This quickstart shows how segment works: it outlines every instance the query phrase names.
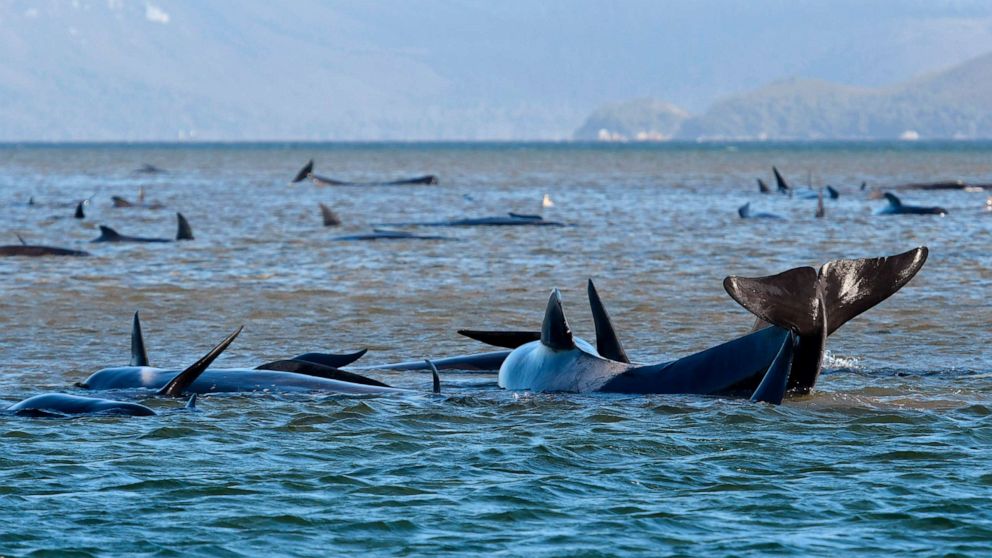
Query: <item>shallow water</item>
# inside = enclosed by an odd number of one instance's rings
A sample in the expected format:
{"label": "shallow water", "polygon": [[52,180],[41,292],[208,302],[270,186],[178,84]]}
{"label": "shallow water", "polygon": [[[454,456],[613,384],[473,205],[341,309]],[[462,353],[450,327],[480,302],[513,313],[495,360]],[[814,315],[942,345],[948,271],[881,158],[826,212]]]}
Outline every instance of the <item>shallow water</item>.
{"label": "shallow water", "polygon": [[[429,397],[430,377],[415,373],[375,373],[377,378],[426,393],[397,397],[223,395],[201,398],[198,413],[181,412],[179,401],[148,400],[160,417],[39,420],[0,416],[0,555],[308,555],[351,552],[374,555],[678,555],[985,554],[992,539],[992,359],[988,296],[992,275],[992,214],[984,209],[989,192],[905,192],[904,202],[946,207],[948,216],[873,216],[886,202],[868,200],[857,188],[948,178],[992,183],[992,144],[677,145],[641,146],[525,145],[8,146],[0,148],[0,243],[15,243],[17,232],[31,242],[89,250],[92,258],[0,258],[0,343],[5,380],[0,405],[51,389],[66,391],[96,369],[128,361],[130,314],[140,308],[152,365],[185,367],[241,323],[247,328],[218,364],[243,367],[304,352],[370,350],[363,363],[487,350],[453,333],[458,327],[537,329],[550,288],[561,287],[572,329],[593,339],[584,282],[593,276],[632,359],[650,363],[701,349],[747,332],[752,319],[722,291],[726,274],[764,275],[835,258],[877,256],[929,245],[930,260],[909,286],[832,335],[826,369],[814,394],[774,407],[737,400],[688,396],[537,395],[499,391],[492,376],[445,373],[443,397]],[[367,231],[373,223],[539,212],[544,192],[557,203],[544,216],[576,225],[563,228],[423,229],[453,237],[451,241],[334,242],[334,236]],[[827,202],[827,218],[814,219],[815,201],[758,194],[754,178],[770,181],[774,163],[796,184],[833,184],[843,196]],[[319,174],[354,181],[437,173],[440,186],[334,188],[286,182],[312,156]],[[176,209],[190,219],[197,241],[162,245],[90,245],[100,223],[130,235],[173,237]],[[166,210],[113,209],[109,196],[135,197],[140,186]],[[783,221],[740,221],[735,209],[749,200],[754,210],[781,213]],[[340,229],[321,228],[318,201],[333,206],[345,223]],[[95,194],[86,221],[70,219],[75,201]],[[132,173],[143,162],[168,170],[159,176]]]}

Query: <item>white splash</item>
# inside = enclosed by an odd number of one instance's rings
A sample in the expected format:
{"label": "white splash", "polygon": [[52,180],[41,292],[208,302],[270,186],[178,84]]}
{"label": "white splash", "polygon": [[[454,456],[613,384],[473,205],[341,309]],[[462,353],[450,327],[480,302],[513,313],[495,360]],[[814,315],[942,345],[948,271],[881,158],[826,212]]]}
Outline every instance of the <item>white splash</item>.
{"label": "white splash", "polygon": [[158,7],[151,4],[146,4],[146,9],[145,16],[148,21],[155,23],[168,24],[170,20],[170,15]]}

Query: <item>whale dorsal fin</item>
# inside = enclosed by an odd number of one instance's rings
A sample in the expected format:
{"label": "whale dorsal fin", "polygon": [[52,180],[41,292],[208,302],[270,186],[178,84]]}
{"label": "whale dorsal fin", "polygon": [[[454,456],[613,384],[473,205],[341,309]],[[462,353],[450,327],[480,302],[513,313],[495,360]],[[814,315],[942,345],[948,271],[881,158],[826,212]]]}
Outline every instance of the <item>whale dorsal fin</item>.
{"label": "whale dorsal fin", "polygon": [[86,202],[85,200],[79,202],[76,207],[74,215],[74,218],[79,219],[85,219],[84,206]]}
{"label": "whale dorsal fin", "polygon": [[354,353],[344,354],[314,353],[305,353],[292,358],[291,360],[310,362],[325,366],[337,368],[345,366],[358,360],[367,353],[367,349],[363,349]]}
{"label": "whale dorsal fin", "polygon": [[840,192],[830,185],[826,185],[826,189],[831,199],[838,199],[840,196]]}
{"label": "whale dorsal fin", "polygon": [[759,318],[769,323],[795,332],[801,335],[814,335],[820,318],[819,292],[816,270],[811,267],[801,267],[789,270],[776,275],[754,278],[730,276],[724,280],[724,286],[729,295],[736,301]]}
{"label": "whale dorsal fin", "polygon": [[741,219],[747,219],[750,215],[750,202],[747,202],[742,206],[738,208],[738,213]]}
{"label": "whale dorsal fin", "polygon": [[131,351],[130,366],[150,366],[146,351],[139,319],[139,312],[136,311],[133,318],[131,337]]}
{"label": "whale dorsal fin", "polygon": [[551,293],[542,325],[541,340],[542,344],[552,349],[561,351],[575,349],[573,337],[563,311],[560,290],[554,289]]}
{"label": "whale dorsal fin", "polygon": [[125,199],[119,196],[112,196],[111,198],[114,207],[121,208],[133,207],[133,204]]}
{"label": "whale dorsal fin", "polygon": [[597,350],[601,356],[616,361],[626,363],[631,363],[616,333],[605,307],[600,298],[592,280],[589,278],[587,286],[588,295],[595,326]]}
{"label": "whale dorsal fin", "polygon": [[323,226],[328,227],[332,227],[341,225],[341,221],[336,213],[323,203],[319,203],[323,221]]}
{"label": "whale dorsal fin", "polygon": [[530,342],[541,340],[541,332],[517,331],[494,331],[472,330],[461,329],[456,332],[459,334],[489,345],[513,349]]}
{"label": "whale dorsal fin", "polygon": [[157,394],[161,395],[175,397],[182,395],[185,390],[204,372],[215,359],[220,356],[242,331],[243,326],[241,326],[205,355],[192,365],[181,372],[163,387]]}
{"label": "whale dorsal fin", "polygon": [[834,260],[822,265],[819,274],[819,281],[823,294],[827,316],[827,331],[829,335],[846,322],[886,299],[910,281],[923,266],[928,256],[928,249],[924,246],[903,253],[886,257],[849,260]]}
{"label": "whale dorsal fin", "polygon": [[194,240],[193,232],[187,220],[181,213],[177,213],[178,226],[176,239],[177,241],[186,240]]}
{"label": "whale dorsal fin", "polygon": [[97,238],[96,241],[113,241],[122,238],[120,234],[110,227],[109,227],[100,224],[99,229],[101,233],[100,237]]}
{"label": "whale dorsal fin", "polygon": [[291,182],[292,183],[297,183],[302,181],[306,178],[312,173],[314,164],[313,159],[310,159],[306,165],[299,171]]}
{"label": "whale dorsal fin", "polygon": [[882,194],[888,202],[889,202],[891,206],[899,208],[903,205],[900,199],[896,195],[889,192]]}
{"label": "whale dorsal fin", "polygon": [[760,178],[758,178],[757,181],[760,193],[770,193],[770,189],[764,181]]}
{"label": "whale dorsal fin", "polygon": [[778,167],[773,166],[773,172],[776,180],[778,191],[782,193],[789,193],[790,187],[777,168]]}

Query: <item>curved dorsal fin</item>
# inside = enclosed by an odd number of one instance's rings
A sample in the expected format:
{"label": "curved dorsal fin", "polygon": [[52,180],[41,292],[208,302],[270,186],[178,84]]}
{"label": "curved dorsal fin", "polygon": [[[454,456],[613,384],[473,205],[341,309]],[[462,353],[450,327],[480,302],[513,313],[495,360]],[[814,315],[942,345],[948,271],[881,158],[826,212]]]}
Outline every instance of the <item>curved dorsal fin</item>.
{"label": "curved dorsal fin", "polygon": [[886,191],[883,195],[888,202],[889,202],[891,206],[896,207],[902,207],[902,202],[896,195]]}
{"label": "curved dorsal fin", "polygon": [[193,232],[188,222],[181,213],[177,213],[178,226],[176,239],[177,241],[184,240],[194,240]]}
{"label": "curved dorsal fin", "polygon": [[838,199],[840,196],[840,192],[830,185],[828,185],[825,187],[831,199]]}
{"label": "curved dorsal fin", "polygon": [[760,193],[770,193],[770,189],[764,181],[760,178],[758,178],[757,181]]}
{"label": "curved dorsal fin", "polygon": [[747,219],[750,215],[750,202],[747,202],[742,206],[738,208],[738,213],[741,219]]}
{"label": "curved dorsal fin", "polygon": [[101,233],[100,236],[93,242],[108,241],[113,241],[121,238],[120,234],[110,227],[102,225],[100,225],[99,229]]}
{"label": "curved dorsal fin", "polygon": [[542,325],[541,340],[542,344],[552,349],[561,351],[575,348],[573,337],[563,311],[560,290],[554,289],[550,296]]}
{"label": "curved dorsal fin", "polygon": [[85,219],[84,206],[86,202],[85,200],[79,202],[76,207],[74,215],[74,218],[79,219]]}
{"label": "curved dorsal fin", "polygon": [[205,355],[192,365],[181,372],[163,387],[157,394],[161,395],[176,397],[180,396],[209,366],[234,340],[242,332],[243,326],[241,326]]}
{"label": "curved dorsal fin", "polygon": [[311,158],[306,165],[299,171],[291,182],[292,183],[296,183],[300,182],[309,176],[313,170],[314,162]]}
{"label": "curved dorsal fin", "polygon": [[789,193],[790,187],[777,168],[778,167],[773,166],[773,171],[776,180],[778,191],[782,193]]}
{"label": "curved dorsal fin", "polygon": [[323,203],[319,203],[323,221],[323,226],[328,227],[332,227],[341,225],[341,221],[336,213]]}
{"label": "curved dorsal fin", "polygon": [[135,311],[133,319],[131,337],[131,353],[130,366],[150,366],[145,347],[139,317],[139,312]]}
{"label": "curved dorsal fin", "polygon": [[591,278],[589,278],[587,286],[588,295],[595,326],[597,350],[601,356],[616,361],[626,363],[631,363],[616,333],[605,307],[600,298]]}

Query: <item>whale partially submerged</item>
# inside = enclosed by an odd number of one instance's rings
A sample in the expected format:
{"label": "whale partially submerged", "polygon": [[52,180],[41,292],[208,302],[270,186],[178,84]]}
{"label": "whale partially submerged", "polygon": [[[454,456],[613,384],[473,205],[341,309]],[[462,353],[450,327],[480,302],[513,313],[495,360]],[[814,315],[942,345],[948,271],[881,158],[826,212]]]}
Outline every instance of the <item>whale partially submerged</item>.
{"label": "whale partially submerged", "polygon": [[309,178],[315,185],[330,186],[374,186],[397,185],[434,185],[439,184],[439,178],[435,175],[426,175],[408,178],[385,181],[359,182],[345,181],[318,175],[313,172],[314,168],[314,162],[311,158],[303,168],[301,168],[291,181],[291,183],[298,183]]}
{"label": "whale partially submerged", "polygon": [[541,215],[530,215],[511,212],[504,216],[495,216],[458,219],[442,221],[394,223],[382,223],[381,226],[399,227],[410,226],[445,227],[499,226],[564,227],[565,223],[546,220]]}
{"label": "whale partially submerged", "polygon": [[750,208],[750,202],[749,202],[738,208],[738,214],[741,219],[766,219],[781,220],[784,218],[776,214],[764,212],[752,212]]}
{"label": "whale partially submerged", "polygon": [[164,204],[157,202],[145,202],[145,193],[143,188],[139,188],[137,202],[132,202],[120,196],[111,196],[112,204],[114,208],[126,208],[145,209],[156,210],[165,208]]}
{"label": "whale partially submerged", "polygon": [[[407,389],[394,388],[376,380],[338,368],[352,363],[365,354],[364,350],[355,353],[339,355],[319,353],[307,353],[290,358],[266,363],[253,368],[207,369],[183,388],[192,393],[273,392],[315,392],[359,394],[410,393]],[[105,368],[98,371],[76,386],[85,389],[100,390],[161,389],[175,379],[181,372],[175,369],[157,368],[150,366],[141,329],[139,316],[136,312],[132,326],[130,366]]]}
{"label": "whale partially submerged", "polygon": [[[92,414],[106,414],[136,416],[149,416],[157,414],[153,409],[139,403],[59,393],[49,393],[31,397],[8,407],[5,411],[19,416],[40,417],[59,417]],[[244,329],[240,327],[193,364],[179,372],[158,390],[157,395],[173,397],[183,396],[191,385],[207,370],[214,360],[221,355]],[[195,406],[196,394],[187,401],[185,408],[190,409]]]}
{"label": "whale partially submerged", "polygon": [[91,242],[95,243],[101,242],[132,243],[166,243],[178,241],[194,240],[193,232],[188,222],[181,213],[176,213],[178,225],[175,239],[141,237],[122,235],[110,227],[102,225],[98,226],[102,234]]}
{"label": "whale partially submerged", "polygon": [[338,241],[367,241],[390,240],[453,240],[452,238],[439,235],[426,235],[394,230],[376,228],[370,233],[362,233],[338,236],[332,239]]}
{"label": "whale partially submerged", "polygon": [[876,215],[914,214],[943,215],[947,214],[946,209],[936,206],[922,206],[906,205],[894,194],[887,192],[882,195],[888,201],[888,205],[877,211]]}
{"label": "whale partially submerged", "polygon": [[752,400],[780,404],[787,392],[806,393],[813,388],[820,373],[827,336],[848,321],[892,295],[914,277],[926,260],[927,248],[921,247],[896,256],[854,260],[832,260],[817,270],[810,267],[796,268],[773,276],[754,278],[728,277],[723,285],[732,298],[758,317],[755,329],[738,338],[675,361],[649,365],[631,363],[591,280],[587,288],[595,322],[596,346],[573,336],[564,313],[560,292],[555,288],[547,304],[541,332],[461,332],[500,346],[517,345],[499,366],[498,384],[505,389],[541,392],[591,392],[722,395],[747,397]]}
{"label": "whale partially submerged", "polygon": [[0,255],[5,257],[14,256],[32,257],[59,256],[86,257],[90,255],[88,252],[44,245],[29,245],[20,235],[16,235],[21,244],[17,245],[6,245],[0,246]]}

